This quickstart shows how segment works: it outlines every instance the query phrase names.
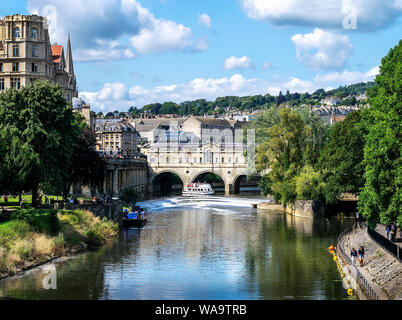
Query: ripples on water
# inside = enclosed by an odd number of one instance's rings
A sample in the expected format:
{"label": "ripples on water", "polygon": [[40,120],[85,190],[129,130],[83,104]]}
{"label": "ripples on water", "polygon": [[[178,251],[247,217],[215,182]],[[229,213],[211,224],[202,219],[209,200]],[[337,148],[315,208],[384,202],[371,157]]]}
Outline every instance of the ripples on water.
{"label": "ripples on water", "polygon": [[39,268],[20,277],[0,282],[0,297],[31,299],[342,299],[346,297],[336,267],[326,249],[336,242],[337,235],[350,224],[349,220],[296,218],[279,212],[263,213],[250,208],[250,200],[231,198],[217,198],[207,202],[191,201],[177,198],[147,203],[149,210],[149,222],[143,230],[134,229],[122,230],[118,238],[101,249],[83,254],[73,259],[56,263],[57,277],[57,290],[44,290],[42,284],[45,275]]}

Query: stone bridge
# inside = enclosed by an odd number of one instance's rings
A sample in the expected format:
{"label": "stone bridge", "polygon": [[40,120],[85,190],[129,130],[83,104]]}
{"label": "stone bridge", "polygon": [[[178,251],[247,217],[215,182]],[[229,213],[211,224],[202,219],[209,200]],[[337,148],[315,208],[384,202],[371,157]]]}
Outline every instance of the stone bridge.
{"label": "stone bridge", "polygon": [[196,145],[185,148],[179,145],[167,147],[154,145],[149,150],[147,156],[150,168],[150,178],[154,192],[160,191],[164,186],[158,183],[163,175],[174,174],[178,176],[184,185],[192,182],[201,181],[206,174],[213,173],[219,176],[224,182],[226,195],[239,193],[240,181],[247,176],[247,162],[244,156],[244,145],[225,147],[211,143],[200,146]]}
{"label": "stone bridge", "polygon": [[240,181],[247,176],[247,166],[220,165],[220,166],[198,164],[190,166],[186,165],[162,165],[151,167],[151,177],[153,192],[158,191],[164,186],[158,185],[158,179],[161,175],[168,174],[175,174],[180,178],[184,185],[192,182],[201,181],[203,176],[209,173],[213,173],[219,176],[223,180],[225,187],[225,194],[227,195],[239,193]]}

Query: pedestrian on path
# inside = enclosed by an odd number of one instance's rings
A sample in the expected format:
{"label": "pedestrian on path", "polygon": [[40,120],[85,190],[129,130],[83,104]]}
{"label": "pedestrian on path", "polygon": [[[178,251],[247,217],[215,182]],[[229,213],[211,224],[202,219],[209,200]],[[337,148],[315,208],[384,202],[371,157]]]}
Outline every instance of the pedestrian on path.
{"label": "pedestrian on path", "polygon": [[358,225],[360,220],[360,216],[359,212],[356,211],[355,216],[355,222],[354,227],[356,228]]}
{"label": "pedestrian on path", "polygon": [[355,265],[357,254],[357,252],[355,248],[353,247],[351,251],[351,256],[353,265]]}
{"label": "pedestrian on path", "polygon": [[360,246],[359,251],[358,249],[359,259],[360,266],[363,266],[364,262],[365,250],[363,246]]}
{"label": "pedestrian on path", "polygon": [[394,242],[396,237],[397,231],[397,226],[395,221],[394,221],[391,227],[391,241]]}
{"label": "pedestrian on path", "polygon": [[386,228],[387,238],[389,240],[390,240],[391,230],[391,225],[392,224],[388,223],[385,228]]}

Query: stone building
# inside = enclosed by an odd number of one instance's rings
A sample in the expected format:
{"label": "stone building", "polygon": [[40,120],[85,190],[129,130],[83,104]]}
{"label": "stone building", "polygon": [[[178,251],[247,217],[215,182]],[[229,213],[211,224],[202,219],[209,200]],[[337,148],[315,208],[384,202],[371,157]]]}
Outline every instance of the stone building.
{"label": "stone building", "polygon": [[90,109],[90,105],[86,104],[83,100],[79,98],[73,97],[72,104],[73,108],[73,112],[77,112],[81,114],[84,118],[86,123],[93,132],[97,131],[96,130],[96,113]]}
{"label": "stone building", "polygon": [[76,81],[74,71],[70,38],[68,40],[67,51],[65,56],[63,45],[51,45],[46,18],[35,15],[26,15],[14,14],[16,15],[7,16],[0,20],[0,91],[12,88],[19,88],[28,84],[36,80],[47,80],[53,83],[58,83],[62,89],[64,96],[68,102],[72,103],[72,98],[78,96]]}
{"label": "stone building", "polygon": [[96,150],[107,155],[120,155],[124,157],[134,157],[138,152],[138,147],[137,147],[139,139],[138,134],[134,127],[129,122],[118,120],[102,120],[98,119],[96,122],[95,133],[96,131]]}

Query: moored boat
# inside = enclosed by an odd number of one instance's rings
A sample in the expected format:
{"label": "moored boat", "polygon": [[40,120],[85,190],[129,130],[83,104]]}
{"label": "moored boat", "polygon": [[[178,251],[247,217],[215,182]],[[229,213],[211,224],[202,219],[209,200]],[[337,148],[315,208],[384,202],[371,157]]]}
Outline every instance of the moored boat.
{"label": "moored boat", "polygon": [[123,226],[126,227],[135,227],[139,228],[143,227],[147,223],[147,219],[145,214],[145,210],[141,208],[136,207],[133,211],[134,212],[129,212],[127,211],[123,212]]}
{"label": "moored boat", "polygon": [[196,196],[200,196],[213,195],[214,191],[209,183],[192,183],[184,186],[182,194],[184,196],[190,196],[188,197]]}

